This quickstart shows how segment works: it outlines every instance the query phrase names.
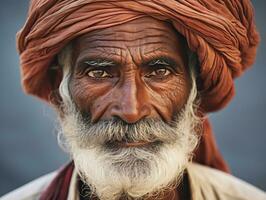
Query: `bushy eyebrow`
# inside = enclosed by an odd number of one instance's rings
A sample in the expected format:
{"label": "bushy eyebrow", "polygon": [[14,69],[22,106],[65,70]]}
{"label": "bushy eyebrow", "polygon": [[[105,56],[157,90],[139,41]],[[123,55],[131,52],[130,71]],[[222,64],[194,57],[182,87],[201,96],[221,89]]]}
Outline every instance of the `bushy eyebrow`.
{"label": "bushy eyebrow", "polygon": [[93,59],[89,60],[86,60],[84,63],[91,66],[105,67],[114,66],[115,64],[115,62],[110,60],[100,59]]}
{"label": "bushy eyebrow", "polygon": [[149,61],[147,63],[148,67],[149,66],[163,65],[175,67],[177,64],[173,59],[166,57],[161,57],[152,59]]}
{"label": "bushy eyebrow", "polygon": [[[144,68],[148,66],[150,67],[165,66],[172,67],[170,68],[176,69],[180,67],[180,64],[175,61],[175,59],[165,55],[161,56],[150,56],[150,58],[146,58],[141,64],[140,62],[140,67],[144,67]],[[84,61],[80,61],[77,63],[83,63],[87,65],[85,66],[83,65],[85,67],[112,67],[116,66],[117,67],[122,66],[122,62],[121,64],[120,61],[113,58],[95,57],[92,57],[88,58],[80,59]],[[81,66],[83,66],[82,65],[78,65]]]}

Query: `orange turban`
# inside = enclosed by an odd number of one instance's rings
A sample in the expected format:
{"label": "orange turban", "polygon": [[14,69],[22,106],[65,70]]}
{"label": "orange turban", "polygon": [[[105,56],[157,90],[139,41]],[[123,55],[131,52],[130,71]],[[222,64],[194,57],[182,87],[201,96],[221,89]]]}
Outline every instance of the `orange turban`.
{"label": "orange turban", "polygon": [[[160,20],[166,20],[172,24],[176,30],[186,38],[190,50],[197,54],[199,63],[199,76],[197,80],[201,99],[201,108],[206,112],[215,111],[225,106],[230,100],[234,93],[234,86],[233,79],[238,76],[253,63],[255,57],[257,44],[258,45],[259,37],[255,27],[253,9],[249,0],[32,0],[30,6],[29,14],[25,25],[17,35],[17,45],[20,55],[23,85],[26,92],[37,96],[45,100],[49,100],[52,88],[51,84],[50,67],[53,64],[55,56],[65,45],[75,38],[90,31],[109,27],[124,23],[145,16],[150,16]],[[205,124],[205,130],[211,131],[207,122]],[[214,142],[210,134],[210,141]],[[206,144],[209,143],[207,139]]]}

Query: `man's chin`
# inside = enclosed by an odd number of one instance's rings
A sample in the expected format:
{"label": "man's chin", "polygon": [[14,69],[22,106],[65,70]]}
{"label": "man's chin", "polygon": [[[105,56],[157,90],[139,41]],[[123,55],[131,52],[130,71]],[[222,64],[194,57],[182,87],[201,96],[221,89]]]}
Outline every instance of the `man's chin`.
{"label": "man's chin", "polygon": [[[121,147],[113,151],[101,151],[100,148],[86,149],[75,149],[73,152],[73,158],[77,169],[82,179],[89,185],[93,192],[102,199],[117,199],[119,195],[126,194],[131,197],[138,198],[154,192],[164,188],[170,187],[174,182],[176,185],[188,161],[188,157],[185,152],[177,148],[177,146],[171,145],[165,145],[161,144],[150,144],[126,147]],[[155,151],[151,149],[158,149]]]}

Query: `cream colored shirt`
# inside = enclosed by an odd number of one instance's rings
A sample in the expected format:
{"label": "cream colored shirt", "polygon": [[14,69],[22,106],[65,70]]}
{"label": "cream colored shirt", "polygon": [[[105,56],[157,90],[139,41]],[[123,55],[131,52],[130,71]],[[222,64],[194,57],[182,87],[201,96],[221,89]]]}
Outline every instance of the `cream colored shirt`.
{"label": "cream colored shirt", "polygon": [[[233,176],[225,173],[218,170],[207,167],[199,164],[192,163],[188,165],[187,170],[192,198],[191,200],[266,200],[266,193],[263,191]],[[37,200],[42,192],[49,184],[53,179],[57,172],[52,173],[44,176],[0,198],[2,200]],[[71,180],[69,189],[68,200],[79,200],[78,190],[77,183],[77,173],[74,169]]]}

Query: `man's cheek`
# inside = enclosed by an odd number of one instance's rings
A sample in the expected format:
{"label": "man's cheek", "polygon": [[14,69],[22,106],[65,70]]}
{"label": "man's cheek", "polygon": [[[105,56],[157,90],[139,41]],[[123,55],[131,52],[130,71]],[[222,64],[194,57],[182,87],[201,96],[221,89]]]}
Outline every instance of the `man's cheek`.
{"label": "man's cheek", "polygon": [[164,120],[169,121],[173,120],[185,105],[188,99],[189,93],[188,89],[186,89],[180,85],[176,84],[172,83],[174,84],[170,84],[163,86],[163,85],[159,88],[161,89],[153,90],[153,92],[150,92],[151,99],[151,103],[156,110],[157,110]]}
{"label": "man's cheek", "polygon": [[104,84],[91,84],[86,81],[78,80],[80,81],[73,81],[70,85],[70,92],[72,96],[74,101],[78,107],[78,108],[82,110],[83,111],[90,112],[94,111],[91,109],[94,107],[98,107],[100,106],[102,101],[98,98],[100,98],[106,94],[110,88],[108,85]]}
{"label": "man's cheek", "polygon": [[95,98],[91,104],[90,110],[92,119],[92,122],[96,122],[100,120],[106,119],[107,120],[112,118],[111,113],[110,115],[110,111],[111,105],[112,105],[114,101],[116,101],[111,89],[111,91],[107,92],[104,94]]}

